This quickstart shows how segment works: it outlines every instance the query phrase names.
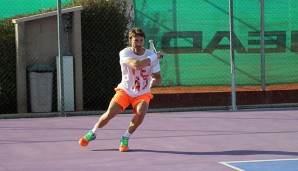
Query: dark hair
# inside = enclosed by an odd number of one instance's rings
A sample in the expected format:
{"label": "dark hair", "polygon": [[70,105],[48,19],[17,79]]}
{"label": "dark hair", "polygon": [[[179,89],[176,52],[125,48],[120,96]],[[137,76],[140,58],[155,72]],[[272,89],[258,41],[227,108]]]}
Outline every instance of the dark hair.
{"label": "dark hair", "polygon": [[144,32],[139,28],[133,28],[129,33],[128,37],[129,37],[130,40],[133,36],[134,37],[139,36],[144,37],[145,40],[146,36]]}

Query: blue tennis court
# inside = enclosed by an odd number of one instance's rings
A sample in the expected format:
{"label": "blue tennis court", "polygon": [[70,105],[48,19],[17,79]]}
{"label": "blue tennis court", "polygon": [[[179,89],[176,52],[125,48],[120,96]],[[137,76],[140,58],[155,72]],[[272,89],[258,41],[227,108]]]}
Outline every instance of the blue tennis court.
{"label": "blue tennis court", "polygon": [[295,159],[281,159],[267,160],[247,161],[242,161],[224,162],[220,162],[223,164],[236,170],[241,171],[297,171],[298,169],[298,160],[297,158]]}

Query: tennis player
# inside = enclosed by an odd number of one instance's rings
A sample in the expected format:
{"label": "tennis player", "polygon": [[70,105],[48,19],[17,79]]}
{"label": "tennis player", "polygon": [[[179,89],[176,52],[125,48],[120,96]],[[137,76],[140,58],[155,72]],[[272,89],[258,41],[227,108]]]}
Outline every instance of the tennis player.
{"label": "tennis player", "polygon": [[161,52],[154,53],[153,51],[144,48],[144,44],[146,36],[144,32],[139,28],[133,28],[129,33],[128,37],[131,47],[127,47],[120,51],[120,61],[122,76],[122,80],[120,84],[115,88],[115,94],[111,101],[107,110],[99,119],[92,129],[84,136],[78,141],[81,146],[87,146],[90,142],[96,138],[96,133],[98,129],[103,127],[113,118],[119,113],[123,111],[130,105],[132,105],[134,115],[125,134],[122,137],[120,141],[119,152],[125,152],[129,149],[128,142],[130,137],[142,123],[146,114],[147,113],[150,101],[154,96],[150,93],[150,89],[152,85],[158,85],[162,83],[162,78],[160,73],[160,69],[159,60],[161,57]]}

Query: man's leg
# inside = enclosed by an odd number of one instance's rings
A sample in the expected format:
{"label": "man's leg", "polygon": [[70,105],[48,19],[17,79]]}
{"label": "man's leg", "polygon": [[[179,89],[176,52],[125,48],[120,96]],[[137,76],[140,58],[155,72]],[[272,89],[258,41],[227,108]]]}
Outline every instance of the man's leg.
{"label": "man's leg", "polygon": [[101,116],[96,124],[95,124],[93,129],[89,131],[86,135],[79,140],[79,144],[82,146],[86,146],[88,145],[90,141],[94,140],[96,137],[96,132],[97,128],[101,128],[103,127],[113,118],[120,112],[123,110],[121,106],[118,104],[112,101],[111,101],[107,111],[102,115]]}
{"label": "man's leg", "polygon": [[119,113],[123,110],[121,106],[120,105],[116,103],[111,101],[109,105],[109,107],[107,111],[102,115],[101,116],[96,124],[98,128],[102,128],[103,127],[113,118]]}
{"label": "man's leg", "polygon": [[135,110],[136,112],[130,123],[130,125],[128,129],[128,132],[131,134],[133,134],[135,131],[142,123],[148,110],[149,104],[144,101],[139,102],[135,107]]}
{"label": "man's leg", "polygon": [[135,131],[142,123],[148,110],[149,105],[147,102],[143,101],[141,101],[134,107],[134,111],[136,112],[130,123],[129,127],[127,131],[123,137],[121,139],[119,150],[120,152],[124,152],[128,151],[129,147],[128,146],[128,141],[131,134],[135,132]]}

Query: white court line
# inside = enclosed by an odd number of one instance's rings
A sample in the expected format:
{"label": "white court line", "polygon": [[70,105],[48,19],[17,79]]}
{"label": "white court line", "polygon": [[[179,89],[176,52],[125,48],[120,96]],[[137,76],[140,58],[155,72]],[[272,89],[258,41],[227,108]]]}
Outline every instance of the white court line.
{"label": "white court line", "polygon": [[219,163],[231,168],[232,168],[238,171],[246,171],[241,169],[240,169],[236,167],[229,164],[228,163],[230,162],[219,162]]}
{"label": "white court line", "polygon": [[238,171],[246,171],[244,170],[243,170],[229,164],[229,163],[233,164],[231,163],[246,163],[257,162],[261,162],[276,161],[287,161],[294,160],[298,160],[298,158],[293,158],[295,159],[279,159],[263,160],[256,160],[240,161],[235,161],[219,162],[219,163],[234,169]]}

